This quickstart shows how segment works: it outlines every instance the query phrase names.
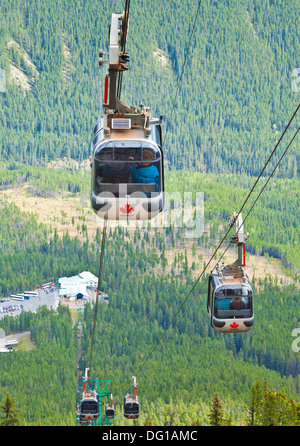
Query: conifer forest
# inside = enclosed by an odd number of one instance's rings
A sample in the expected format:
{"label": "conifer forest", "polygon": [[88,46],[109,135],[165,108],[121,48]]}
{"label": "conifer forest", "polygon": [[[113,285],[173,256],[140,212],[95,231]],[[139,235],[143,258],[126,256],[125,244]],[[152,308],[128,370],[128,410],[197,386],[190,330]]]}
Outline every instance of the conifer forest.
{"label": "conifer forest", "polygon": [[[111,426],[261,426],[300,426],[300,136],[296,133],[300,126],[300,17],[298,0],[262,0],[184,1],[131,0],[126,50],[130,56],[129,69],[123,75],[121,100],[139,109],[141,103],[150,108],[151,117],[162,118],[162,148],[164,156],[164,188],[171,198],[167,209],[172,217],[168,225],[108,225],[101,277],[101,291],[109,296],[109,303],[87,300],[80,310],[61,303],[54,309],[41,304],[36,311],[23,311],[17,315],[0,313],[0,346],[6,336],[28,333],[10,352],[0,351],[0,426],[79,426],[76,416],[85,371],[90,361],[91,343],[93,347],[92,378],[110,379],[109,392],[113,395],[116,416]],[[90,204],[91,170],[89,157],[92,152],[94,126],[103,113],[103,94],[107,65],[99,66],[99,50],[108,51],[111,15],[123,11],[125,0],[0,0],[0,299],[2,308],[11,295],[37,289],[44,283],[53,282],[57,288],[59,278],[75,276],[85,270],[98,277],[103,226],[99,224]],[[220,333],[212,327],[208,309],[208,277],[224,250],[223,263],[232,263],[238,255],[228,236],[218,253],[213,254],[226,233],[230,216],[239,211],[245,200],[246,267],[254,298],[254,326],[247,332]],[[192,219],[203,218],[202,232],[196,237],[189,237],[185,228],[177,224],[176,196],[191,195]],[[123,417],[124,394],[132,389],[132,375],[137,377],[140,415],[135,421]],[[194,206],[198,192],[203,199],[203,212],[199,218]],[[248,201],[247,195],[257,180],[257,184]]]}

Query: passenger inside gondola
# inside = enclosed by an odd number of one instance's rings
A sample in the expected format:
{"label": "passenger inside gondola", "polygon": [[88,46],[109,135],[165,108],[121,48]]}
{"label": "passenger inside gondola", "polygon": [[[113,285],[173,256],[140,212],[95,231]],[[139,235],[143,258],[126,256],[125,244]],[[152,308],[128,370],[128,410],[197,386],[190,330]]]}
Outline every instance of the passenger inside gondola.
{"label": "passenger inside gondola", "polygon": [[230,307],[230,309],[235,310],[241,310],[246,308],[246,304],[242,297],[235,297],[232,301]]}
{"label": "passenger inside gondola", "polygon": [[252,317],[252,293],[251,289],[245,286],[236,288],[232,287],[224,287],[215,291],[215,298],[214,313],[215,317],[222,319],[226,318],[241,317]]}
{"label": "passenger inside gondola", "polygon": [[[133,182],[138,183],[150,183],[155,184],[155,191],[158,192],[159,172],[157,168],[153,163],[154,153],[150,150],[146,148],[143,152],[143,162],[138,165],[134,167],[132,176]],[[145,194],[148,196],[151,194]]]}
{"label": "passenger inside gondola", "polygon": [[226,297],[225,295],[225,291],[224,289],[220,289],[215,292],[215,308],[218,310],[229,310],[230,308],[231,300]]}
{"label": "passenger inside gondola", "polygon": [[[113,194],[119,196],[120,191],[126,189],[126,194],[138,193],[140,192],[145,194],[149,197],[153,193],[159,193],[160,189],[159,183],[160,177],[159,173],[161,158],[158,151],[153,147],[145,144],[142,148],[141,143],[131,142],[118,144],[111,142],[99,147],[95,154],[95,191],[96,195],[103,192],[108,192]],[[113,185],[119,185],[119,188]],[[120,185],[127,185],[126,187]]]}
{"label": "passenger inside gondola", "polygon": [[120,152],[116,151],[113,158],[113,153],[105,153],[104,163],[100,167],[97,171],[97,174],[99,174],[102,183],[118,184],[121,183],[128,183],[132,182],[132,177],[133,165],[130,161],[134,160],[133,156],[128,156],[126,161],[124,155]]}

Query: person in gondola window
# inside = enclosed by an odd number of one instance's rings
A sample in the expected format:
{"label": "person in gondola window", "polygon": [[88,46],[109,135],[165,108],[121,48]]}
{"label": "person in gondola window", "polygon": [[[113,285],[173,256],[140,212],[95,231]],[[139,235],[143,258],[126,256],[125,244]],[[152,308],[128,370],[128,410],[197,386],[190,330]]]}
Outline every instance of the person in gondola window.
{"label": "person in gondola window", "polygon": [[224,289],[218,289],[215,294],[215,309],[218,310],[229,310],[230,308],[231,299],[226,297]]}
{"label": "person in gondola window", "polygon": [[151,183],[155,184],[155,190],[158,191],[159,172],[157,168],[153,163],[153,152],[146,148],[143,152],[143,162],[139,165],[133,169],[132,177],[133,183]]}
{"label": "person in gondola window", "polygon": [[246,305],[244,299],[241,297],[236,297],[233,301],[230,306],[230,309],[237,310],[241,310],[246,308]]}
{"label": "person in gondola window", "polygon": [[[132,172],[133,170],[133,165],[131,162],[134,158],[129,155],[128,160],[124,160],[122,154],[117,152],[115,155],[115,159],[107,162],[102,165],[100,169],[97,170],[98,177],[101,183],[112,183],[116,184],[121,183],[131,183]],[[112,153],[108,153],[106,156],[107,160],[110,156],[112,159]]]}
{"label": "person in gondola window", "polygon": [[230,308],[230,300],[224,297],[220,298],[217,298],[215,301],[215,306],[217,310],[229,310]]}

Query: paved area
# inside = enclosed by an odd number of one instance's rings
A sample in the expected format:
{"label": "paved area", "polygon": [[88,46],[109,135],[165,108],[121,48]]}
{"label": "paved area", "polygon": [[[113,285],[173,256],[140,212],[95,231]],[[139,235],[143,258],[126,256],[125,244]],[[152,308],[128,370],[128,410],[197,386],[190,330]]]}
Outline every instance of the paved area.
{"label": "paved area", "polygon": [[[46,305],[49,309],[53,308],[55,311],[60,303],[65,306],[67,306],[71,309],[75,309],[84,308],[85,301],[81,299],[74,300],[70,299],[63,299],[59,297],[59,290],[54,285],[52,288],[31,290],[38,293],[38,296],[33,296],[28,299],[21,300],[17,300],[9,298],[0,298],[0,320],[6,316],[9,315],[14,317],[18,315],[23,311],[30,311],[34,313],[36,312],[38,307]],[[92,305],[96,297],[96,293],[94,289],[87,289],[88,295],[88,300]],[[108,305],[109,300],[107,295],[103,294],[104,297],[100,298],[100,303],[104,302]]]}
{"label": "paved area", "polygon": [[[4,302],[0,302],[0,320],[4,317],[8,315],[15,316],[19,314],[23,311],[27,311],[36,312],[37,308],[40,306],[46,305],[49,309],[57,309],[59,298],[58,289],[52,287],[51,289],[47,289],[41,290],[42,289],[32,290],[38,292],[38,297],[32,297],[28,300],[26,299],[22,301],[10,299],[6,298]],[[4,300],[4,298],[0,299],[0,300]]]}

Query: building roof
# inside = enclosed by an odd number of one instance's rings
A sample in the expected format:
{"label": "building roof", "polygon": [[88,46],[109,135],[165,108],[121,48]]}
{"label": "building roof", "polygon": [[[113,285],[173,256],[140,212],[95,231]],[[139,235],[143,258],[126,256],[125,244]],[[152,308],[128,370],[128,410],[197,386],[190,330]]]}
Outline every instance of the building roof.
{"label": "building roof", "polygon": [[60,286],[59,295],[61,296],[65,295],[71,297],[78,297],[78,294],[80,294],[84,297],[88,297],[87,287],[91,285],[95,287],[97,286],[98,278],[91,273],[87,271],[83,271],[83,272],[75,276],[58,278],[58,282]]}
{"label": "building roof", "polygon": [[98,281],[98,279],[95,275],[88,271],[84,271],[82,272],[78,275],[78,276],[82,278],[87,281]]}
{"label": "building roof", "polygon": [[94,275],[91,273],[87,271],[85,271],[75,276],[65,277],[59,278],[58,280],[60,283],[69,282],[71,281],[81,283],[93,281],[97,282],[98,280],[98,278]]}

